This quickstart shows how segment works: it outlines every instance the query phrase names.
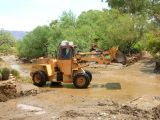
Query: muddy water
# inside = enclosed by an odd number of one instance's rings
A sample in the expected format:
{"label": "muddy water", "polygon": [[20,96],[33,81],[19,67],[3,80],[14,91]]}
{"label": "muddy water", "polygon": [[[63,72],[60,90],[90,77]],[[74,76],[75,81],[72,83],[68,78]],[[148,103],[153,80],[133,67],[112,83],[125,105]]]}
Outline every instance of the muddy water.
{"label": "muddy water", "polygon": [[[160,76],[157,75],[153,73],[154,63],[149,60],[151,59],[145,59],[123,69],[119,69],[115,68],[114,70],[115,66],[110,66],[107,68],[88,68],[93,74],[93,79],[88,89],[75,89],[72,84],[65,84],[64,83],[62,87],[56,87],[48,85],[46,87],[40,88],[42,92],[43,91],[55,91],[59,93],[59,95],[70,95],[83,97],[100,98],[110,98],[114,100],[122,102],[125,101],[131,100],[141,96],[147,95],[160,96]],[[18,70],[21,74],[21,76],[25,76],[23,77],[29,76],[30,68],[31,68],[31,64],[22,64],[17,61],[15,56],[3,56],[2,58],[13,68]],[[44,97],[50,98],[54,97],[47,93],[45,93],[41,96]]]}
{"label": "muddy water", "polygon": [[97,69],[92,69],[88,68],[93,72],[93,79],[88,89],[78,90],[80,89],[74,89],[73,85],[69,84],[63,84],[63,88],[55,88],[45,87],[41,89],[44,90],[55,90],[60,93],[58,94],[65,95],[70,95],[83,97],[100,98],[109,98],[119,102],[130,101],[134,99],[139,97],[148,95],[151,96],[160,96],[160,76],[153,73],[154,65],[155,64],[149,61],[151,60],[146,59],[138,62],[133,65],[127,67],[123,69],[112,69],[111,70],[112,66],[108,67],[111,69],[104,68],[104,69],[95,68]]}

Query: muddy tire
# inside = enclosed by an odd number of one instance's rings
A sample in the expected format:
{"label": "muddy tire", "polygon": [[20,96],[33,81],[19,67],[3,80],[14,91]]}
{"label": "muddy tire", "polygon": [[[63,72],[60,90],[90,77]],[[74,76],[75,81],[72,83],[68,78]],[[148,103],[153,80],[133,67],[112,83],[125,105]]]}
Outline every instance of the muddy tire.
{"label": "muddy tire", "polygon": [[92,73],[90,71],[86,70],[85,71],[88,76],[90,80],[91,83],[92,80]]}
{"label": "muddy tire", "polygon": [[32,81],[33,79],[33,84],[39,87],[41,87],[45,85],[47,80],[47,76],[45,72],[41,71],[38,71],[34,73],[33,76]]}
{"label": "muddy tire", "polygon": [[90,80],[89,76],[85,73],[76,73],[73,78],[73,83],[75,87],[80,89],[87,88],[88,88],[89,84],[90,84]]}
{"label": "muddy tire", "polygon": [[118,63],[122,63],[121,64],[125,65],[127,61],[127,59],[125,55],[125,54],[120,51],[118,51],[116,55],[116,59],[114,60]]}

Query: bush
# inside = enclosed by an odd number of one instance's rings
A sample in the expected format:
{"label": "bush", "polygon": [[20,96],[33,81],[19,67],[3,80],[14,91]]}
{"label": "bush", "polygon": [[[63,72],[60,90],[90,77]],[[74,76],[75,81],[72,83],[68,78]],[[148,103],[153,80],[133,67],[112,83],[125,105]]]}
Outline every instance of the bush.
{"label": "bush", "polygon": [[133,54],[141,53],[145,48],[145,45],[143,41],[142,40],[138,42],[136,44],[130,48],[130,53]]}
{"label": "bush", "polygon": [[2,69],[0,67],[0,82],[2,79]]}
{"label": "bush", "polygon": [[2,73],[0,71],[0,82],[2,79]]}
{"label": "bush", "polygon": [[160,50],[159,52],[160,48],[160,33],[156,32],[151,32],[147,34],[147,41],[148,39],[147,44],[147,49],[155,58],[160,59]]}
{"label": "bush", "polygon": [[8,68],[3,68],[2,71],[2,80],[8,80],[9,78],[10,73],[10,69]]}
{"label": "bush", "polygon": [[18,71],[15,69],[11,69],[11,74],[17,78],[20,78],[20,75],[19,71]]}

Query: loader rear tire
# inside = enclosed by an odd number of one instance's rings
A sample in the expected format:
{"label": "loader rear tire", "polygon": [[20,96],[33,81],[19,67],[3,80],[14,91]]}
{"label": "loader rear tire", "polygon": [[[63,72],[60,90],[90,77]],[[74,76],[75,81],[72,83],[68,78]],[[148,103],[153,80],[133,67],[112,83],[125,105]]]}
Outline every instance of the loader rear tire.
{"label": "loader rear tire", "polygon": [[85,73],[76,73],[73,78],[73,83],[75,87],[80,89],[87,88],[88,88],[89,84],[90,84],[90,80],[89,76]]}
{"label": "loader rear tire", "polygon": [[45,72],[41,71],[38,71],[34,73],[33,76],[32,81],[33,79],[33,84],[39,87],[41,87],[45,85],[47,80],[47,77]]}
{"label": "loader rear tire", "polygon": [[90,80],[91,83],[92,80],[92,73],[90,71],[86,70],[85,71],[88,76]]}

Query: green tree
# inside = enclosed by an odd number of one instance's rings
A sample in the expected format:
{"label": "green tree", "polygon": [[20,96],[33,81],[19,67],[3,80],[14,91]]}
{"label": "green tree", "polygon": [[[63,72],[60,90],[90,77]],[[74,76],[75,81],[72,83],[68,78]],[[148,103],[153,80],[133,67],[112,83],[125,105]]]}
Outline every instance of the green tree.
{"label": "green tree", "polygon": [[135,46],[139,46],[139,43],[144,43],[142,42],[138,42],[142,39],[144,39],[144,33],[148,30],[146,30],[148,23],[146,20],[148,18],[144,15],[135,15],[122,12],[116,9],[113,9],[109,10],[105,10],[101,11],[97,10],[91,10],[84,12],[83,12],[76,18],[74,14],[71,11],[67,12],[63,12],[62,16],[58,19],[51,22],[49,26],[40,26],[36,28],[25,36],[22,42],[20,42],[17,44],[19,52],[20,57],[26,57],[31,58],[43,56],[47,53],[51,55],[55,54],[59,45],[62,40],[68,40],[72,41],[78,46],[79,50],[84,51],[89,51],[92,42],[94,42],[94,39],[98,39],[98,41],[100,49],[109,49],[113,46],[118,45],[121,50],[127,53],[132,51],[133,50]]}
{"label": "green tree", "polygon": [[63,12],[60,18],[59,22],[59,26],[62,32],[63,36],[63,38],[69,40],[73,41],[74,40],[76,35],[75,36],[76,30],[76,16],[72,13],[74,12],[69,11],[67,12]]}
{"label": "green tree", "polygon": [[51,56],[54,56],[54,58],[57,54],[57,49],[61,41],[64,40],[62,29],[60,26],[60,22],[57,20],[55,20],[51,22],[50,25],[50,33],[51,31],[50,37],[48,43],[49,43],[48,50],[49,53],[47,53]]}
{"label": "green tree", "polygon": [[119,10],[124,13],[134,14],[143,15],[147,15],[149,18],[151,20],[157,24],[160,25],[160,4],[159,0],[106,0],[107,3],[108,1],[108,5],[112,8],[118,9]]}
{"label": "green tree", "polygon": [[148,10],[150,6],[150,0],[107,0],[108,4],[111,8],[114,8],[119,10],[125,13],[130,13],[134,14],[138,13],[142,13]]}
{"label": "green tree", "polygon": [[150,53],[156,58],[160,59],[160,29],[155,29],[157,30],[151,31],[149,33],[148,32],[146,36],[147,40],[147,48]]}
{"label": "green tree", "polygon": [[102,16],[101,17],[98,22],[99,28],[97,30],[98,35],[101,41],[100,43],[102,48],[104,49],[108,49],[112,47],[112,46],[116,46],[118,45],[121,50],[127,53],[131,51],[133,46],[137,43],[139,39],[138,38],[139,35],[136,29],[133,17],[130,15],[126,14],[122,14],[117,10],[111,9],[113,10],[104,11]]}
{"label": "green tree", "polygon": [[19,42],[18,48],[19,54],[19,56],[24,57],[31,58],[43,56],[47,56],[46,55],[48,52],[48,43],[50,34],[50,30],[48,26],[39,26],[36,28],[31,32],[27,34],[24,38],[22,42]]}
{"label": "green tree", "polygon": [[103,13],[102,11],[96,10],[90,10],[86,12],[82,12],[78,18],[77,19],[77,24],[76,35],[76,39],[75,43],[77,44],[79,49],[85,51],[89,51],[90,47],[91,47],[91,43],[95,41],[93,40],[98,38],[97,32],[98,26],[99,26],[97,22],[101,17]]}
{"label": "green tree", "polygon": [[159,0],[151,0],[151,10],[152,10],[151,14],[151,18],[155,18],[153,20],[153,23],[154,21],[156,28],[158,24],[158,27],[160,27],[160,4]]}
{"label": "green tree", "polygon": [[0,52],[5,53],[11,52],[12,51],[15,44],[16,40],[11,34],[12,33],[2,30],[0,30]]}

